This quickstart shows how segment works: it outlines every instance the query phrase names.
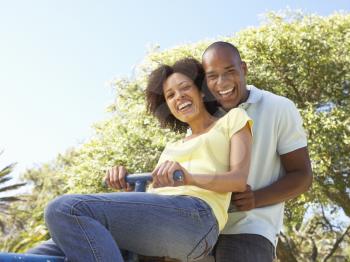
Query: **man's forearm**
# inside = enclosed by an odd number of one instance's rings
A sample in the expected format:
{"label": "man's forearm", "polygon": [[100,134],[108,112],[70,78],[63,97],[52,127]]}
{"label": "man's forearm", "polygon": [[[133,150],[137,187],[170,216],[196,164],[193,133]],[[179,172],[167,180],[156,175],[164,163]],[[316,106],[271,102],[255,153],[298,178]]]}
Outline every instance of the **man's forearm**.
{"label": "man's forearm", "polygon": [[297,172],[299,171],[293,172],[288,173],[277,181],[270,185],[261,189],[254,191],[255,205],[257,207],[261,207],[275,204],[283,202],[294,198],[307,191],[311,184],[312,180],[311,169],[308,173]]}

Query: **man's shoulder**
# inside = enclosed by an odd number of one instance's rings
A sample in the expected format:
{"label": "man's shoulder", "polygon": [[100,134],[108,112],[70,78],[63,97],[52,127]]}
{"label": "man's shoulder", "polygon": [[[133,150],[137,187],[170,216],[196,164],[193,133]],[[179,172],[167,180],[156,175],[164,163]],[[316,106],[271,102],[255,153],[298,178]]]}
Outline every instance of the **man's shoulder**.
{"label": "man's shoulder", "polygon": [[295,107],[295,105],[293,101],[288,98],[284,96],[282,96],[266,90],[258,89],[261,94],[261,96],[260,103],[257,103],[257,106],[261,106],[267,109],[270,108],[275,110],[276,109],[280,109],[288,107]]}

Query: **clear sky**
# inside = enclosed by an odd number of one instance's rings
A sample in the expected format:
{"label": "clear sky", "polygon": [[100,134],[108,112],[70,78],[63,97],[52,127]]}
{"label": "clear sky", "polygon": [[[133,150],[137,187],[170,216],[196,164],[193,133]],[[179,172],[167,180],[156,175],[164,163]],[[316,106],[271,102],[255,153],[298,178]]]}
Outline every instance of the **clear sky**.
{"label": "clear sky", "polygon": [[278,11],[287,7],[326,16],[340,10],[349,12],[350,4],[349,0],[312,0],[306,1],[258,0],[254,1],[212,0],[143,0],[113,0],[96,1],[88,0],[0,0],[0,148],[6,152],[0,157],[0,168],[11,162],[19,162],[15,174],[26,168],[51,160],[59,153],[82,142],[92,134],[92,124],[109,116],[104,109],[115,99],[111,88],[107,83],[114,78],[120,76],[131,75],[134,66],[140,62],[146,53],[148,46],[159,44],[162,50],[185,43],[191,43],[206,39],[216,39],[221,36],[229,36],[249,26],[259,26],[262,14],[272,10]]}

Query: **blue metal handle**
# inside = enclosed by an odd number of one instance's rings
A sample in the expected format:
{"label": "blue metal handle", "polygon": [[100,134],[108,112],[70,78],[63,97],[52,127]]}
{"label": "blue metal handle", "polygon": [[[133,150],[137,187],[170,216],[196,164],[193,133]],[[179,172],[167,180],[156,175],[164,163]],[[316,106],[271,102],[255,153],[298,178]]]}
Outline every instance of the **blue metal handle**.
{"label": "blue metal handle", "polygon": [[3,262],[12,262],[16,261],[27,262],[64,262],[64,257],[50,256],[42,255],[26,254],[6,253],[0,253],[0,261]]}
{"label": "blue metal handle", "polygon": [[[148,173],[143,173],[131,174],[127,175],[125,179],[127,183],[137,186],[137,185],[141,185],[141,184],[145,186],[146,183],[152,181],[152,176],[150,172],[146,172]],[[184,175],[182,171],[183,170],[176,170],[173,175],[173,179],[180,182],[184,181]],[[105,181],[103,181],[103,187],[107,187],[107,185]],[[140,191],[136,189],[135,191],[140,192]],[[144,191],[146,190],[142,190],[141,192]]]}
{"label": "blue metal handle", "polygon": [[[125,179],[127,183],[133,184],[137,182],[138,181],[143,181],[145,182],[152,181],[152,176],[150,172],[146,173],[142,173],[134,174],[127,175]],[[180,182],[183,181],[183,172],[180,170],[176,170],[173,174],[173,179]]]}

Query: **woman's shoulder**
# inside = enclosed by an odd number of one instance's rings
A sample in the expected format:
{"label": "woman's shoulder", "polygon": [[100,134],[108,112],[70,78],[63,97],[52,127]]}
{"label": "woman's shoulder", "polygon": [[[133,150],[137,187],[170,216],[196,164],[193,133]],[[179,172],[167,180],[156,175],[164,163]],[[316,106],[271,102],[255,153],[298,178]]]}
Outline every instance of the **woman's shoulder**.
{"label": "woman's shoulder", "polygon": [[242,108],[236,107],[238,108],[234,108],[227,112],[227,113],[223,118],[231,119],[244,118],[249,118],[249,117],[246,111]]}

